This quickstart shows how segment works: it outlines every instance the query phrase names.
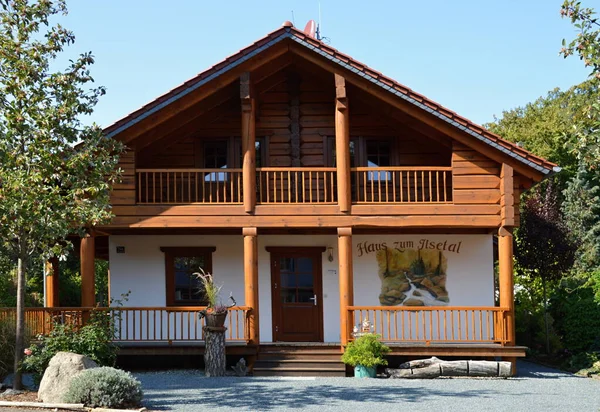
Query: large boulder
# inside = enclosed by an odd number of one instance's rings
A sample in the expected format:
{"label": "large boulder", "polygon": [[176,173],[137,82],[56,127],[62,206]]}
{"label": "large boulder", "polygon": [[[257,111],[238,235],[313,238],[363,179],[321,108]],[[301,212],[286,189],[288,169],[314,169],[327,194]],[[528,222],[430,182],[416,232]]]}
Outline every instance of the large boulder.
{"label": "large boulder", "polygon": [[94,361],[85,356],[68,352],[58,352],[50,361],[41,381],[38,393],[38,399],[43,402],[48,403],[64,403],[64,396],[69,387],[71,382],[82,370],[99,367]]}

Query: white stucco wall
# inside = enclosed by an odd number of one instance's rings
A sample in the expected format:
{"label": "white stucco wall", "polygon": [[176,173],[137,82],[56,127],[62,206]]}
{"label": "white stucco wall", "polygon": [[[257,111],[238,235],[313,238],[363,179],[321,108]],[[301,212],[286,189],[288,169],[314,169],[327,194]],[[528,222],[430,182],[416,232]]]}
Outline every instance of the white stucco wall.
{"label": "white stucco wall", "polygon": [[[232,291],[239,305],[244,305],[243,248],[243,236],[226,235],[212,236],[111,236],[109,243],[111,297],[118,298],[122,292],[132,291],[126,306],[166,306],[164,254],[159,249],[165,246],[215,246],[216,250],[213,255],[213,272],[217,281],[223,284],[223,299]],[[381,283],[378,274],[375,253],[365,253],[365,243],[393,246],[395,242],[412,242],[417,246],[422,239],[435,243],[460,244],[460,252],[444,251],[447,261],[447,277],[446,286],[451,306],[493,306],[493,264],[491,235],[354,235],[353,240],[355,305],[378,306]],[[332,247],[334,251],[334,262],[327,261],[327,252],[323,253],[323,289],[324,337],[326,342],[339,342],[339,298],[337,248],[337,235],[304,236],[300,235],[258,235],[260,322],[261,341],[272,341],[271,289],[270,258],[265,246],[317,246]],[[116,253],[116,246],[125,246],[125,253]]]}

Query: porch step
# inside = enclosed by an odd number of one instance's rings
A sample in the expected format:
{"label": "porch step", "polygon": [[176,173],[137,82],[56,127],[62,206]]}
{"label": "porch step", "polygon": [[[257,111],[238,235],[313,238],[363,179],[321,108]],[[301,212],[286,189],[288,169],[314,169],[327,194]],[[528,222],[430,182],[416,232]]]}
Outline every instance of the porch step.
{"label": "porch step", "polygon": [[285,346],[261,346],[253,370],[254,376],[329,376],[346,376],[346,366],[340,361],[341,353],[339,347],[297,346]]}

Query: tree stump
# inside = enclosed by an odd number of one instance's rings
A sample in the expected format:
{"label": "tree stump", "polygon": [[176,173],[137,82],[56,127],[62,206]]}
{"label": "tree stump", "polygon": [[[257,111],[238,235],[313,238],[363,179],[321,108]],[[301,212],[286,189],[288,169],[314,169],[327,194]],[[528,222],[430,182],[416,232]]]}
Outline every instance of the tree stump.
{"label": "tree stump", "polygon": [[206,326],[203,328],[205,339],[205,352],[204,356],[205,368],[205,375],[208,377],[220,377],[225,376],[226,370],[225,334],[227,327],[216,327]]}
{"label": "tree stump", "polygon": [[432,356],[432,358],[428,359],[411,361],[401,364],[398,369],[386,368],[385,371],[388,377],[393,378],[416,378],[427,379],[436,378],[442,376],[462,376],[485,377],[507,377],[511,376],[511,362],[475,361],[444,361]]}

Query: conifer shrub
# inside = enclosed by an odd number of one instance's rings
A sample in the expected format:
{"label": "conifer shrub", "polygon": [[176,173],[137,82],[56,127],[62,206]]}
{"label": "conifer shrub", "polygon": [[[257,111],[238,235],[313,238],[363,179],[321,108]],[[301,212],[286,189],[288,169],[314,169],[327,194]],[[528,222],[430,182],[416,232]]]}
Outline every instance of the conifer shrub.
{"label": "conifer shrub", "polygon": [[72,382],[65,396],[66,403],[81,403],[88,407],[117,408],[126,408],[137,407],[140,405],[143,395],[141,383],[129,373],[121,370],[110,367],[101,367],[84,370]]}

